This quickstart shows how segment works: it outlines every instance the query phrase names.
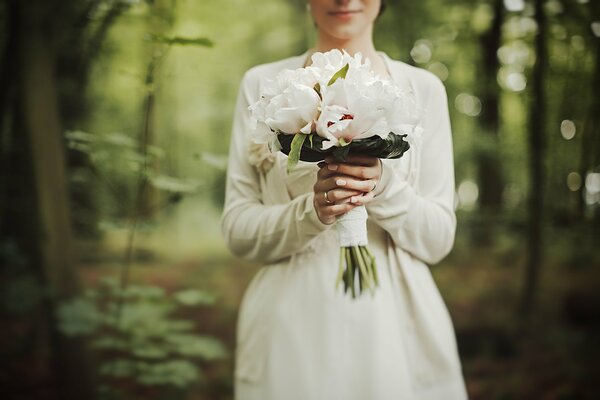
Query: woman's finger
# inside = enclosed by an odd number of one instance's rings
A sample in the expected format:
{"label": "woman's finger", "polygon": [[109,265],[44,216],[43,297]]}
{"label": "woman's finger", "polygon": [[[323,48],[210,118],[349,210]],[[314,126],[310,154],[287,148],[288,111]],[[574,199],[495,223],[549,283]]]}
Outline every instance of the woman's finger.
{"label": "woman's finger", "polygon": [[318,207],[317,211],[321,220],[326,219],[330,219],[333,217],[344,214],[351,210],[357,206],[356,204],[346,203],[341,204],[335,204],[326,206]]}
{"label": "woman's finger", "polygon": [[315,193],[324,192],[338,188],[362,192],[370,192],[376,187],[376,179],[360,180],[347,176],[334,176],[329,178],[317,180],[313,188]]}
{"label": "woman's finger", "polygon": [[337,187],[342,188],[348,190],[353,190],[363,192],[370,192],[375,188],[376,184],[376,180],[374,179],[361,180],[355,179],[351,177],[341,176],[334,176],[316,183],[323,189],[322,191],[328,190],[328,187],[332,189]]}
{"label": "woman's finger", "polygon": [[[378,163],[378,158],[376,157],[362,155],[352,154],[348,154],[345,158],[343,163],[348,164],[352,164],[366,166],[374,166]],[[335,164],[340,163],[335,158],[331,156],[327,156],[324,161],[328,164]]]}
{"label": "woman's finger", "polygon": [[320,168],[317,174],[318,177],[324,179],[328,178],[336,174],[338,174],[337,170],[339,165],[335,164],[330,164],[324,163]]}
{"label": "woman's finger", "polygon": [[368,166],[351,164],[342,163],[338,164],[328,164],[327,168],[335,167],[334,171],[338,174],[350,176],[361,179],[372,179],[378,177],[380,174],[379,169],[377,165],[373,166]]}
{"label": "woman's finger", "polygon": [[315,191],[315,195],[317,198],[317,202],[321,205],[328,205],[339,202],[348,201],[351,197],[360,195],[364,192],[354,190],[340,189],[327,189],[329,190],[319,191],[320,190]]}
{"label": "woman's finger", "polygon": [[371,201],[374,197],[374,192],[370,192],[361,194],[362,195],[352,196],[350,199],[350,203],[353,204],[357,205],[357,206],[366,204]]}
{"label": "woman's finger", "polygon": [[352,156],[347,159],[348,163],[319,163],[319,170],[317,174],[317,180],[313,187],[315,195],[314,203],[319,219],[324,223],[331,224],[335,222],[336,217],[346,213],[355,207],[370,202],[374,196],[372,192],[380,175],[378,168],[379,161],[376,157]]}

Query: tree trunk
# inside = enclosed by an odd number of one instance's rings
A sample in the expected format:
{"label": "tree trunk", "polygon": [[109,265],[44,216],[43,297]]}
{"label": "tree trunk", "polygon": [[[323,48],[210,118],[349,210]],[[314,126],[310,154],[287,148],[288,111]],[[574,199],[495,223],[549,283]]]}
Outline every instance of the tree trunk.
{"label": "tree trunk", "polygon": [[535,297],[539,282],[539,273],[542,262],[543,237],[544,195],[544,167],[546,110],[544,81],[547,61],[546,34],[547,29],[543,6],[543,0],[535,0],[535,19],[538,26],[538,30],[535,40],[536,60],[532,73],[532,94],[529,124],[529,171],[530,175],[528,205],[529,210],[527,259],[525,269],[525,276],[520,307],[521,316],[527,318],[531,313],[535,305]]}
{"label": "tree trunk", "polygon": [[[595,65],[592,78],[591,93],[591,99],[582,134],[581,143],[581,154],[579,172],[584,182],[579,192],[578,203],[578,210],[579,216],[584,217],[586,206],[584,197],[585,191],[585,181],[586,175],[592,168],[600,163],[600,99],[596,92],[600,86],[600,40],[592,35],[592,43],[594,43]],[[598,20],[600,17],[600,6],[597,2],[590,5],[592,13],[590,20]]]}
{"label": "tree trunk", "polygon": [[499,87],[497,81],[497,75],[499,67],[497,52],[501,45],[501,30],[503,22],[503,12],[504,6],[502,0],[494,0],[494,17],[491,28],[480,38],[482,57],[482,90],[480,94],[483,106],[480,118],[481,127],[486,140],[486,145],[480,150],[477,158],[478,166],[479,203],[480,211],[485,218],[478,235],[479,244],[488,245],[493,243],[495,222],[491,220],[501,209],[502,203],[503,181],[498,154],[499,144],[498,132],[499,128]]}
{"label": "tree trunk", "polygon": [[47,16],[51,14],[48,4],[41,1],[25,3],[18,2],[20,49],[19,59],[20,69],[19,87],[20,111],[30,146],[31,162],[36,200],[34,216],[38,221],[39,237],[31,237],[39,251],[42,271],[47,285],[53,295],[48,304],[48,319],[51,331],[53,370],[59,398],[80,399],[93,398],[90,369],[85,366],[89,362],[82,342],[70,340],[58,332],[54,317],[56,301],[75,295],[79,291],[71,239],[71,229],[64,152],[55,78],[55,62],[51,32],[47,29]]}
{"label": "tree trunk", "polygon": [[[145,158],[142,168],[146,171],[155,171],[159,169],[158,160],[147,158],[147,150],[149,146],[153,146],[157,144],[156,122],[157,118],[157,99],[160,95],[160,70],[169,50],[164,44],[156,43],[150,47],[150,58],[146,70],[145,85],[147,91],[142,114],[143,118],[139,139],[139,151]],[[156,188],[150,184],[143,173],[138,184],[137,199],[134,205],[134,214],[138,214],[143,219],[151,219],[155,217],[163,196]],[[176,0],[155,0],[152,5],[149,31],[160,36],[167,35],[174,24],[176,5]]]}
{"label": "tree trunk", "polygon": [[18,74],[18,64],[13,58],[18,52],[18,37],[17,6],[12,2],[6,4],[4,11],[6,12],[5,21],[0,25],[4,29],[2,33],[5,41],[0,62],[0,179],[0,186],[3,190],[0,193],[0,236],[6,233],[7,218],[15,214],[8,212],[8,209],[14,194],[9,188],[13,174],[11,170],[11,149],[13,148],[14,114],[14,105],[16,93],[14,81],[14,77]]}

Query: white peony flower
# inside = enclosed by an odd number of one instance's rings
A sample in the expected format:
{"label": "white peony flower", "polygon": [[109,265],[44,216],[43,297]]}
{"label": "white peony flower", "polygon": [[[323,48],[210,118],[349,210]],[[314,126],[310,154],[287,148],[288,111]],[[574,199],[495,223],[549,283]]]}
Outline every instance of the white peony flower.
{"label": "white peony flower", "polygon": [[377,135],[383,138],[387,137],[390,131],[389,125],[386,119],[386,111],[393,103],[393,98],[384,96],[384,87],[382,81],[374,81],[370,84],[366,84],[363,80],[350,80],[347,75],[346,79],[339,79],[332,85],[323,89],[322,111],[317,121],[316,130],[318,135],[329,140],[323,142],[323,149],[339,145],[339,139],[343,138],[346,143],[353,140],[366,138]]}
{"label": "white peony flower", "polygon": [[[314,133],[329,140],[323,141],[323,149],[341,145],[340,138],[345,142],[370,137],[376,135],[385,139],[390,132],[408,135],[409,144],[412,136],[417,134],[418,117],[414,97],[373,73],[369,59],[363,59],[360,53],[350,56],[347,52],[335,49],[324,53],[314,53],[311,58],[312,63],[309,67],[292,70],[283,70],[273,79],[268,80],[263,83],[260,100],[250,106],[254,143],[268,143],[272,148],[278,134]],[[347,74],[330,85],[331,78],[342,69],[348,64]]]}
{"label": "white peony flower", "polygon": [[312,123],[317,117],[320,100],[318,93],[311,87],[297,83],[293,83],[283,93],[276,96],[271,99],[265,110],[266,115],[265,122],[271,129],[284,133],[293,134],[300,132],[307,134],[311,132]]}
{"label": "white peony flower", "polygon": [[254,141],[258,143],[265,143],[272,142],[272,136],[278,133],[293,134],[300,133],[311,134],[312,126],[318,115],[320,98],[314,87],[317,82],[315,71],[303,68],[293,70],[284,70],[273,79],[265,81],[261,94],[261,98],[255,103],[250,106],[253,134]]}

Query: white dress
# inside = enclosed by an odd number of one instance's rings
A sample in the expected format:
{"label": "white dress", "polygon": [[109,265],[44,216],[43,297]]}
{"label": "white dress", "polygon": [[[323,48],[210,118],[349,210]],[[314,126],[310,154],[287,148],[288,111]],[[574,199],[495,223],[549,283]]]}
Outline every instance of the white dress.
{"label": "white dress", "polygon": [[273,77],[282,69],[303,67],[307,53],[272,63],[256,66],[247,71],[240,86],[232,131],[222,229],[226,244],[236,256],[261,262],[262,266],[245,292],[239,311],[235,357],[235,400],[347,400],[430,399],[450,400],[467,398],[452,322],[427,265],[439,262],[452,249],[455,233],[453,148],[446,93],[442,82],[431,73],[392,59],[380,52],[395,83],[411,90],[423,112],[423,139],[398,160],[384,160],[381,182],[377,186],[375,199],[367,205],[369,246],[376,258],[380,282],[374,297],[367,293],[356,299],[334,288],[338,267],[339,245],[335,228],[320,222],[313,207],[313,186],[316,180],[317,164],[300,162],[290,175],[285,172],[286,156],[280,153],[273,155],[257,167],[261,155],[250,149],[248,105],[256,101],[264,78]]}

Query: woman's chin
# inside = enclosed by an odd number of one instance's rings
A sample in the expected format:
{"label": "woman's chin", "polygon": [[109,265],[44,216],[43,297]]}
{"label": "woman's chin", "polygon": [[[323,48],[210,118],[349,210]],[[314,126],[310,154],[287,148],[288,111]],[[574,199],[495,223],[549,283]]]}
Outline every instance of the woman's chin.
{"label": "woman's chin", "polygon": [[328,34],[329,36],[337,40],[342,40],[346,41],[354,39],[362,35],[363,34],[363,30],[357,27],[350,25],[346,26],[341,25],[337,29],[329,31]]}

